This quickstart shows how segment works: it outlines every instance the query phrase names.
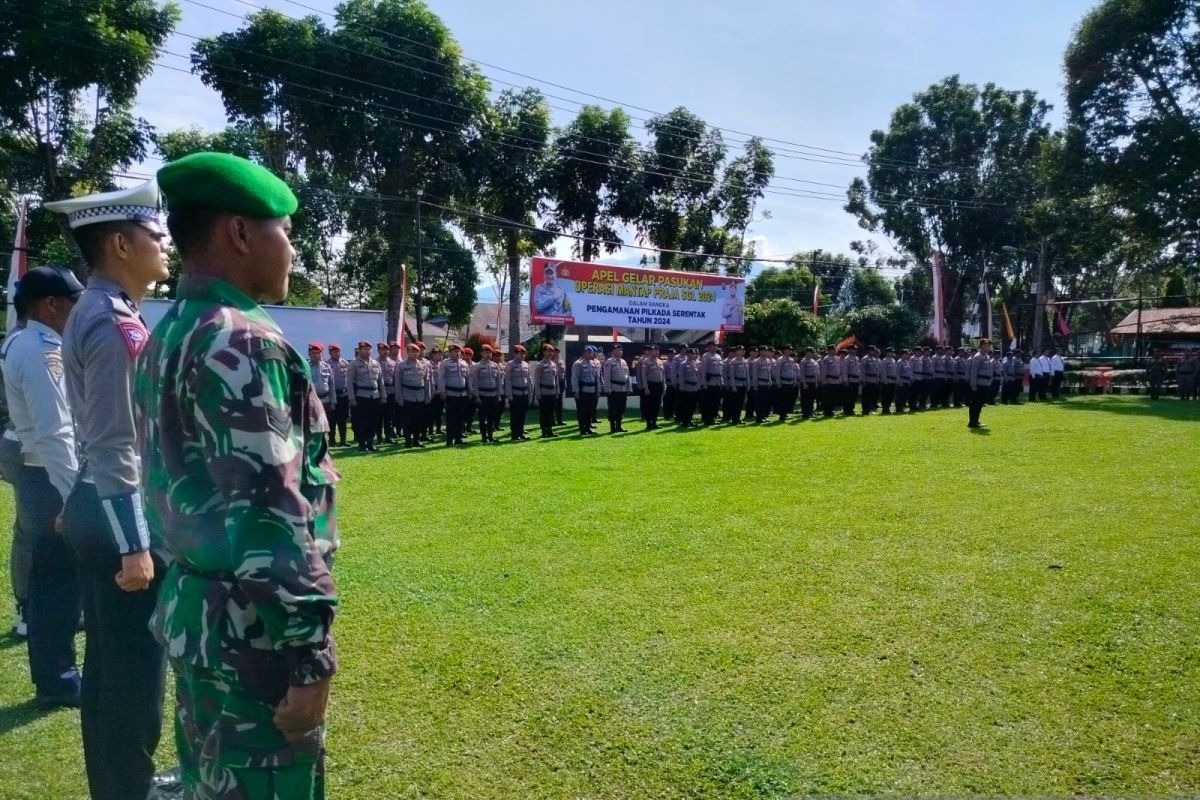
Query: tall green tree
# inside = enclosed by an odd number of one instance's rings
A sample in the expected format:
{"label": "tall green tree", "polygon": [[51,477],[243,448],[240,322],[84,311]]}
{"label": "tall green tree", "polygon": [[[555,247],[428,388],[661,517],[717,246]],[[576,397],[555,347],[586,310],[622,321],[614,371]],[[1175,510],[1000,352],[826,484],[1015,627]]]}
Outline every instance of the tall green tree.
{"label": "tall green tree", "polygon": [[[46,201],[116,187],[114,172],[125,172],[147,155],[151,142],[151,126],[132,112],[138,86],[150,73],[157,54],[179,18],[178,6],[149,0],[94,0],[85,4],[68,0],[7,0],[0,21],[0,184],[10,192],[33,194]],[[64,219],[39,212],[31,222],[30,243],[34,250],[45,246],[60,233],[67,235]]]}
{"label": "tall green tree", "polygon": [[917,94],[893,113],[888,129],[872,132],[866,179],[856,178],[849,187],[847,208],[866,230],[886,233],[909,258],[926,265],[935,250],[944,254],[944,288],[946,321],[951,344],[959,342],[968,299],[985,275],[995,282],[1008,264],[1001,247],[1028,239],[1026,211],[1037,197],[1036,165],[1040,147],[1050,132],[1044,120],[1049,107],[1031,91],[1008,91],[991,84],[981,87],[963,83],[954,75]]}
{"label": "tall green tree", "polygon": [[746,304],[757,303],[773,299],[789,299],[797,302],[806,307],[811,307],[811,300],[816,279],[809,268],[801,264],[795,264],[783,269],[772,267],[765,268],[747,283],[746,296]]}
{"label": "tall green tree", "polygon": [[621,240],[620,227],[635,219],[640,209],[641,187],[639,180],[641,153],[629,130],[629,117],[621,108],[606,112],[598,106],[586,105],[581,108],[578,115],[555,138],[547,174],[547,190],[550,203],[549,214],[554,228],[578,237],[572,247],[574,256],[590,263],[601,252],[614,252]]}
{"label": "tall green tree", "polygon": [[[354,213],[350,219],[355,235],[372,229],[387,243],[388,332],[391,338],[398,332],[403,266],[407,262],[418,337],[426,311],[444,300],[424,296],[427,288],[438,283],[436,241],[441,241],[440,226],[448,217],[462,222],[461,212],[453,211],[459,198],[469,204],[471,155],[487,116],[487,83],[478,70],[461,58],[461,50],[442,21],[420,0],[348,0],[337,7],[336,25],[322,54],[326,74],[320,85],[333,93],[337,103],[317,110],[304,124],[314,143],[329,159],[336,174],[350,184],[372,192],[374,213]],[[474,298],[474,280],[469,291],[452,303]]]}
{"label": "tall green tree", "polygon": [[782,346],[790,344],[798,348],[824,346],[824,323],[801,304],[789,299],[772,299],[746,305],[744,331],[737,333],[730,333],[728,343],[749,345],[766,344]]}
{"label": "tall green tree", "polygon": [[477,202],[485,212],[529,227],[523,228],[513,225],[500,227],[486,217],[465,226],[484,250],[501,250],[507,276],[500,283],[507,287],[509,348],[519,343],[522,278],[522,259],[549,245],[554,236],[533,230],[537,221],[535,216],[545,197],[549,159],[550,114],[542,94],[533,88],[518,92],[504,90],[493,104],[485,118],[484,135],[479,144],[476,182]]}
{"label": "tall green tree", "polygon": [[845,311],[872,306],[890,306],[896,302],[895,289],[879,270],[865,267],[857,267],[851,273],[848,280],[844,282],[838,301],[839,311]]}
{"label": "tall green tree", "polygon": [[1139,233],[1157,239],[1161,250],[1171,252],[1173,264],[1195,271],[1200,248],[1200,138],[1200,7],[1191,0],[1104,0],[1082,19],[1065,54],[1067,104],[1071,123],[1082,133],[1088,150],[1103,168],[1102,178],[1135,221]]}

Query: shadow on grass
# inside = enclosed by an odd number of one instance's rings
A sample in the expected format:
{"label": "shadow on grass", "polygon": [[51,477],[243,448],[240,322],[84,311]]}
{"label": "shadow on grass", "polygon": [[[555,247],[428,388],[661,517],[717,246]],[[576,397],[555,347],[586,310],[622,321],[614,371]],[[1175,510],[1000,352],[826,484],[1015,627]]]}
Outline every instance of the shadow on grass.
{"label": "shadow on grass", "polygon": [[24,702],[0,708],[0,737],[11,731],[29,724],[55,711],[40,708],[33,699]]}
{"label": "shadow on grass", "polygon": [[1163,419],[1185,422],[1193,422],[1200,421],[1200,402],[1190,401],[1182,401],[1177,398],[1168,397],[1152,400],[1147,396],[1119,396],[1097,395],[1050,402],[1055,407],[1071,411],[1096,412],[1104,412],[1128,416],[1146,417],[1151,416]]}

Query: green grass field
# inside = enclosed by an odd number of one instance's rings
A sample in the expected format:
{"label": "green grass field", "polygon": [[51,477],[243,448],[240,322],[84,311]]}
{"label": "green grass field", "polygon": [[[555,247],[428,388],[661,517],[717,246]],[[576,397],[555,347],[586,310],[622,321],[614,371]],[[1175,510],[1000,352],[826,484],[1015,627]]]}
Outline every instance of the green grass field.
{"label": "green grass field", "polygon": [[[331,798],[758,798],[847,793],[994,794],[1197,794],[1200,786],[1200,406],[1098,396],[1047,406],[985,408],[986,435],[966,431],[966,410],[725,429],[657,432],[341,459],[343,547],[334,572],[344,601],[336,626],[341,655],[330,722]],[[85,797],[76,713],[33,711],[24,648],[7,640],[0,649],[0,797],[57,800]],[[12,493],[5,487],[0,502],[0,530],[9,526]]]}

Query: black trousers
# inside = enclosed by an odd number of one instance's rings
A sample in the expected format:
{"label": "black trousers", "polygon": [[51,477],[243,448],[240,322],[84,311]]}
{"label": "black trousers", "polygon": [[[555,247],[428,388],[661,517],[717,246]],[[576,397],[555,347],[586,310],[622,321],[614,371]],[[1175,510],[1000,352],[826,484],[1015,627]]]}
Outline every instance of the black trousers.
{"label": "black trousers", "polygon": [[722,391],[720,386],[706,386],[702,389],[701,408],[701,417],[703,424],[710,425],[716,422],[720,412]]}
{"label": "black trousers", "polygon": [[1056,399],[1060,398],[1064,374],[1063,372],[1053,372],[1051,378],[1051,393],[1053,398]]}
{"label": "black trousers", "polygon": [[667,385],[665,388],[662,405],[662,413],[665,418],[670,419],[675,419],[678,417],[676,408],[678,400],[679,392],[676,387]]}
{"label": "black trousers", "polygon": [[375,398],[355,397],[355,405],[351,408],[352,423],[356,442],[359,448],[363,449],[374,446],[378,423],[379,401]]}
{"label": "black trousers", "polygon": [[610,426],[610,430],[615,431],[621,430],[622,426],[627,404],[627,395],[624,391],[614,392],[609,394],[607,399],[608,411],[608,421]]}
{"label": "black trousers", "polygon": [[693,420],[699,399],[700,391],[693,391],[679,390],[676,402],[676,422],[682,426],[690,426],[694,424]]}
{"label": "black trousers", "polygon": [[902,413],[909,409],[909,398],[911,385],[905,385],[898,382],[894,387],[894,397],[895,409],[897,413]]}
{"label": "black trousers", "polygon": [[969,424],[976,427],[979,424],[981,411],[987,400],[990,395],[991,386],[981,386],[974,390],[971,395],[968,405],[969,413]]}
{"label": "black trousers", "polygon": [[734,426],[742,424],[742,411],[745,407],[746,401],[746,393],[745,386],[738,386],[737,389],[731,389],[726,396],[726,401],[725,422],[732,422]]}
{"label": "black trousers", "polygon": [[167,565],[154,555],[155,579],[148,590],[127,593],[119,588],[113,579],[121,567],[121,557],[112,547],[95,485],[80,481],[68,499],[64,515],[64,534],[75,555],[81,587],[86,636],[81,699],[81,722],[84,756],[91,798],[95,800],[121,800],[147,797],[155,771],[154,754],[161,736],[166,662],[165,653],[148,628]]}
{"label": "black trousers", "polygon": [[[890,414],[892,405],[896,398],[896,384],[890,383],[884,383],[879,386],[880,398],[880,402],[883,414]],[[897,410],[900,410],[898,405]]]}
{"label": "black trousers", "polygon": [[497,421],[499,405],[499,398],[495,396],[479,395],[478,401],[480,428],[481,437],[483,441],[494,441],[494,436],[497,425]]}
{"label": "black trousers", "polygon": [[842,386],[842,409],[844,415],[849,416],[855,414],[855,406],[858,399],[859,387],[859,383],[847,383]]}
{"label": "black trousers", "polygon": [[429,403],[422,401],[405,401],[403,405],[399,407],[402,431],[406,445],[413,446],[419,443],[420,437],[425,428],[429,414],[428,409]]}
{"label": "black trousers", "polygon": [[795,411],[798,390],[798,386],[794,385],[782,385],[775,388],[774,397],[775,412],[779,415],[781,419],[785,419]]}
{"label": "black trousers", "polygon": [[384,439],[393,439],[396,437],[398,425],[396,417],[396,411],[397,407],[394,398],[389,396],[381,399],[379,402],[379,422],[377,430],[377,438]]}
{"label": "black trousers", "polygon": [[880,389],[880,384],[867,382],[862,385],[862,408],[864,413],[871,413],[878,409],[879,405]]}
{"label": "black trousers", "polygon": [[643,414],[649,428],[657,428],[664,394],[664,383],[647,383],[645,392],[642,397],[642,403],[644,407]]}
{"label": "black trousers", "polygon": [[755,394],[754,410],[755,420],[758,422],[765,422],[770,416],[774,398],[774,387],[766,385],[756,387]]}
{"label": "black trousers", "polygon": [[820,387],[821,395],[821,401],[822,415],[825,417],[832,417],[841,401],[842,387],[838,384],[826,384]]}
{"label": "black trousers", "polygon": [[564,424],[564,416],[563,418],[565,390],[561,388],[554,399],[555,424],[560,426]]}
{"label": "black trousers", "polygon": [[426,434],[431,436],[434,432],[441,433],[443,428],[443,416],[445,405],[445,399],[439,395],[435,395],[429,402],[427,408],[427,418],[425,424],[425,430]]}
{"label": "black trousers", "polygon": [[514,439],[525,436],[525,427],[527,414],[529,406],[529,396],[526,394],[516,394],[514,390],[509,412],[509,424],[510,434]]}
{"label": "black trousers", "polygon": [[924,410],[926,406],[926,402],[927,382],[923,379],[917,380],[915,379],[911,385],[911,397],[910,408],[913,410]]}
{"label": "black trousers", "polygon": [[809,419],[813,416],[817,398],[817,386],[805,384],[800,387],[800,401],[802,418]]}
{"label": "black trousers", "polygon": [[543,395],[539,401],[539,421],[542,437],[551,435],[556,422],[556,397]]}
{"label": "black trousers", "polygon": [[350,410],[348,393],[338,396],[329,420],[331,442],[336,441],[344,445],[346,441],[347,424]]}
{"label": "black trousers", "polygon": [[463,396],[456,396],[446,395],[445,400],[446,424],[446,444],[458,444],[463,443],[464,428],[469,397]]}
{"label": "black trousers", "polygon": [[598,395],[594,393],[581,393],[575,396],[578,424],[580,433],[590,433],[595,425],[598,402]]}
{"label": "black trousers", "polygon": [[39,696],[57,696],[74,695],[79,691],[80,676],[76,667],[75,635],[81,609],[78,577],[74,559],[63,536],[55,530],[55,522],[63,507],[61,495],[51,483],[45,468],[23,466],[17,490],[17,508],[22,528],[31,535],[33,547],[29,594],[25,611],[29,630],[28,653],[31,677]]}

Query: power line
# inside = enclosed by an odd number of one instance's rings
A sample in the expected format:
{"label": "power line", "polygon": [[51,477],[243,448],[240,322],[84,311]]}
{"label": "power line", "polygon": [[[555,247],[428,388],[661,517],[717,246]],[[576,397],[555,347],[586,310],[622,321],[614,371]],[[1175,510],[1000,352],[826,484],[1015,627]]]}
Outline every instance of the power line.
{"label": "power line", "polygon": [[[824,159],[837,159],[814,162],[846,166],[863,167],[862,154],[843,151],[754,134],[714,125],[707,125],[714,130],[819,152],[813,153],[777,148],[773,148],[774,154],[786,157],[785,153],[797,154],[800,160],[815,160],[804,156],[827,154]],[[659,117],[665,116],[662,112],[594,94],[462,55],[459,60],[493,69],[577,94],[610,103],[622,108],[639,110]],[[924,166],[919,162],[900,159],[883,159],[880,164],[926,171],[973,170],[971,166],[929,164]],[[385,36],[419,46],[435,53],[439,52],[433,45],[371,26],[363,26]],[[406,57],[413,58],[443,67],[442,62],[385,46],[386,50]],[[235,0],[240,4],[259,11],[274,11],[291,20],[298,21],[296,17],[243,0]],[[285,0],[291,4],[336,20],[335,14],[292,0]],[[195,0],[185,1],[246,21],[246,16],[207,6]],[[484,74],[489,80],[506,85],[521,88],[519,84],[501,80]],[[547,94],[547,96],[581,105],[585,105],[578,100]],[[634,115],[628,115],[633,119],[645,122],[650,120]],[[412,66],[391,62],[406,69]],[[578,113],[573,109],[559,109],[572,113]],[[678,130],[686,130],[677,126],[669,125]],[[370,42],[374,47],[379,45],[375,42]],[[735,144],[745,144],[741,141]]]}

